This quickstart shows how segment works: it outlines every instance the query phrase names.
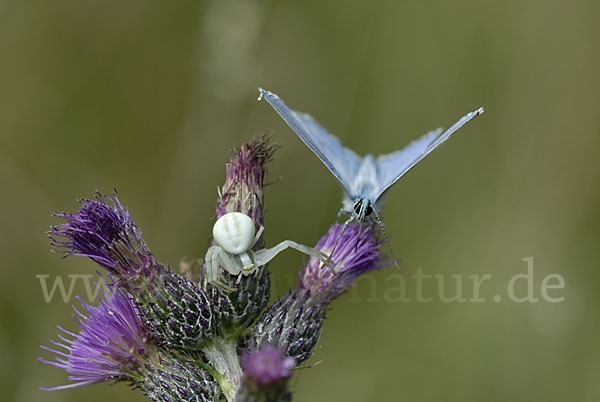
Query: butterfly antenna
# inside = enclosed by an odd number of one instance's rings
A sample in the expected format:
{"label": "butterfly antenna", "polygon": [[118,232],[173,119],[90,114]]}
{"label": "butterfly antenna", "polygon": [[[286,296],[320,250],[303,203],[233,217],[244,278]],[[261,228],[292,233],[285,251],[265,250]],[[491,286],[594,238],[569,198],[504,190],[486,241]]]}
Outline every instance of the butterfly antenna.
{"label": "butterfly antenna", "polygon": [[384,225],[379,215],[375,209],[373,209],[373,211],[376,217],[376,220],[381,229],[387,246],[389,251],[392,258],[393,264],[402,272],[404,271],[403,270],[398,259],[395,256],[393,252],[389,238],[386,233]]}

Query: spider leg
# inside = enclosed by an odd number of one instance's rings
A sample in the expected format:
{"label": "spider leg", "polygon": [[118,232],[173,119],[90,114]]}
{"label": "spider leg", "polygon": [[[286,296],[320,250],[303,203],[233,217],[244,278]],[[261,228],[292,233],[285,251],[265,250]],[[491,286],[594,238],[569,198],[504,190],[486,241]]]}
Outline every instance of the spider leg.
{"label": "spider leg", "polygon": [[235,288],[229,286],[224,282],[220,280],[216,280],[215,282],[212,282],[212,285],[218,289],[223,292],[230,293],[238,290]]}
{"label": "spider leg", "polygon": [[214,246],[208,249],[205,255],[204,261],[205,263],[204,268],[203,287],[206,292],[207,288],[207,284],[212,282],[217,278],[214,278],[214,273],[217,268],[214,261],[215,257],[216,247]]}
{"label": "spider leg", "polygon": [[251,248],[257,243],[261,236],[264,230],[264,227],[261,225],[259,228],[259,229],[255,235]]}
{"label": "spider leg", "polygon": [[285,240],[273,247],[272,248],[259,250],[254,253],[256,264],[258,267],[265,265],[282,251],[288,248],[292,248],[305,254],[316,257],[324,264],[329,266],[331,270],[335,273],[333,269],[329,264],[329,257],[320,251],[308,246],[302,245],[290,240]]}
{"label": "spider leg", "polygon": [[223,269],[232,275],[236,275],[240,273],[239,268],[236,264],[234,259],[230,258],[229,254],[223,249],[219,249],[214,259],[215,263],[215,274],[212,283],[216,288],[223,292],[229,293],[233,292],[237,290],[237,288],[232,287],[222,278],[218,278],[219,269],[219,265],[223,267]]}
{"label": "spider leg", "polygon": [[205,291],[207,282],[208,283],[222,291],[227,292],[231,292],[237,289],[231,287],[224,281],[219,278],[220,266],[229,273],[233,275],[239,274],[240,270],[241,270],[235,260],[231,258],[223,249],[218,246],[212,246],[207,252],[205,259]]}
{"label": "spider leg", "polygon": [[241,271],[241,266],[238,264],[236,259],[231,257],[228,253],[221,249],[219,253],[217,258],[219,263],[226,271],[232,275],[238,275]]}

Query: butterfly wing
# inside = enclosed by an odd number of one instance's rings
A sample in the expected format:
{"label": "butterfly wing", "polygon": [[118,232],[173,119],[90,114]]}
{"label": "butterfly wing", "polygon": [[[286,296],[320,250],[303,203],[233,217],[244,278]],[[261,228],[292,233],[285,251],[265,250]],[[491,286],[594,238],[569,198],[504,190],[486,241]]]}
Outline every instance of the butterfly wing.
{"label": "butterfly wing", "polygon": [[330,134],[309,115],[289,109],[281,99],[276,94],[259,88],[260,95],[259,99],[264,98],[293,130],[300,138],[319,158],[338,180],[347,192],[352,196],[352,184],[361,164],[362,158],[349,149],[342,146],[338,138]]}
{"label": "butterfly wing", "polygon": [[375,200],[413,167],[432,151],[444,142],[454,133],[473,118],[483,113],[484,109],[480,108],[463,117],[447,130],[442,133],[442,129],[437,129],[426,134],[422,137],[412,142],[402,150],[389,154],[377,157],[377,166],[379,187],[373,196]]}

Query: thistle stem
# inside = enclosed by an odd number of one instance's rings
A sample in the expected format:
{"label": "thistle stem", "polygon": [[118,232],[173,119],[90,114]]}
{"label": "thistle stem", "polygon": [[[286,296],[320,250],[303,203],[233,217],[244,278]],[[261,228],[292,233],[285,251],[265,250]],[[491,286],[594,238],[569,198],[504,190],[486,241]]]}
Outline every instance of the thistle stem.
{"label": "thistle stem", "polygon": [[228,339],[217,337],[215,341],[203,349],[204,354],[207,358],[210,365],[222,375],[215,377],[219,384],[228,402],[233,402],[236,394],[241,382],[242,373],[237,352],[237,340]]}

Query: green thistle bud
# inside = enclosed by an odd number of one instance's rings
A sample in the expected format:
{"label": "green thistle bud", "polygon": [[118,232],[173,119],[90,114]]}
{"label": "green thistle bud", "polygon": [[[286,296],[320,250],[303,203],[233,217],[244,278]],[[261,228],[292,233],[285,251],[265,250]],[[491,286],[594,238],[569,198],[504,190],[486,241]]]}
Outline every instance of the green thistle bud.
{"label": "green thistle bud", "polygon": [[158,364],[152,366],[148,366],[144,371],[144,380],[140,387],[143,392],[153,401],[160,402],[212,402],[217,401],[221,393],[220,389],[216,381],[205,371],[188,361],[181,359],[174,355],[167,353],[161,353]]}

